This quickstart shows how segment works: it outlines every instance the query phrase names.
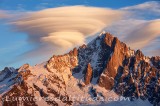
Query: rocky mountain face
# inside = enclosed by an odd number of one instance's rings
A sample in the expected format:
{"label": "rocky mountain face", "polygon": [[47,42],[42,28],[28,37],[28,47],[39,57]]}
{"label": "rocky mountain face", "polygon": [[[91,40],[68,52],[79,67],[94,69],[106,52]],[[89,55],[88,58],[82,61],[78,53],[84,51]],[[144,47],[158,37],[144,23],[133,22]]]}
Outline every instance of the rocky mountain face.
{"label": "rocky mountain face", "polygon": [[[45,106],[52,105],[50,106],[77,105],[106,105],[109,101],[93,101],[69,100],[70,96],[80,97],[80,95],[87,98],[92,97],[102,98],[106,100],[106,98],[112,95],[115,97],[115,95],[119,97],[119,96],[128,97],[132,101],[139,99],[144,101],[148,100],[151,104],[149,105],[160,106],[160,57],[147,57],[139,50],[135,51],[131,49],[124,43],[118,40],[118,38],[114,37],[109,33],[102,33],[95,39],[88,44],[80,46],[79,48],[75,48],[67,54],[61,55],[55,55],[51,57],[48,61],[41,64],[35,66],[31,66],[27,63],[18,69],[10,68],[6,68],[0,72],[0,92],[2,101],[0,102],[5,106],[16,106],[20,105],[29,106]],[[21,98],[21,100],[10,100],[6,101],[6,99],[13,99],[13,98],[24,97],[28,97],[28,100]],[[36,97],[40,97],[43,99],[39,100],[40,101],[32,99]],[[52,99],[45,100],[47,97]],[[52,98],[58,99],[56,100]],[[62,99],[67,98],[64,100]]]}

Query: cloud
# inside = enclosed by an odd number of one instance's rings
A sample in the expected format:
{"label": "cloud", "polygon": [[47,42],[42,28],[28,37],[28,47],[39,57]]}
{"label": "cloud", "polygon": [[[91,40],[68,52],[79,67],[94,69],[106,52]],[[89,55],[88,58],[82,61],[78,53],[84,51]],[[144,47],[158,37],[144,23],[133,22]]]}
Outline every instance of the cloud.
{"label": "cloud", "polygon": [[125,42],[130,44],[130,46],[136,49],[141,49],[151,43],[151,41],[158,37],[159,35],[160,37],[160,20],[152,20],[154,21],[149,21],[145,23],[138,25],[128,33],[128,37],[127,35],[125,39],[124,37],[124,40]]}
{"label": "cloud", "polygon": [[[152,40],[157,39],[159,38],[156,38],[160,36],[160,29],[159,31],[160,23],[160,19],[154,20],[143,20],[133,19],[129,19],[127,20],[122,20],[117,23],[113,24],[112,26],[107,28],[106,30],[113,33],[115,35],[122,41],[126,43],[132,48],[135,49],[142,49],[146,47],[151,46],[150,44],[155,41]],[[155,44],[152,44],[152,46],[156,46],[157,44],[153,43]]]}
{"label": "cloud", "polygon": [[160,38],[160,29],[159,31],[160,25],[160,19],[150,20],[146,20],[130,19],[126,19],[118,22],[107,28],[106,27],[106,31],[108,31],[112,33],[113,35],[117,36],[120,40],[124,42],[134,50],[141,49],[145,55],[150,56],[160,55],[160,51],[158,54],[157,50],[160,50],[159,44]]}
{"label": "cloud", "polygon": [[[157,39],[159,41],[160,40],[159,35],[160,37],[160,6],[159,8],[160,2],[158,1],[149,1],[151,2],[146,2],[142,4],[138,4],[138,5],[121,8],[120,10],[128,11],[130,13],[128,17],[125,18],[126,23],[125,21],[123,24],[128,27],[128,29],[124,27],[123,28],[121,32],[126,35],[123,37],[123,41],[125,42],[134,49],[142,49],[145,54],[146,55],[151,56],[160,55],[160,53],[156,52],[160,50],[160,47],[158,47],[159,43],[158,45]],[[122,24],[123,23],[119,24],[122,25]],[[117,26],[120,27],[122,26]],[[127,24],[124,24],[125,23]]]}
{"label": "cloud", "polygon": [[144,10],[144,11],[148,9],[149,11],[160,12],[159,8],[160,10],[159,4],[160,2],[156,1],[151,1],[147,2],[140,4],[132,6],[122,8],[122,9],[127,10]]}
{"label": "cloud", "polygon": [[38,46],[37,51],[41,51],[45,52],[42,47],[48,47],[52,46],[52,48],[57,48],[55,53],[55,50],[52,50],[52,54],[62,54],[62,50],[64,52],[69,49],[81,44],[85,43],[85,39],[88,37],[92,36],[99,32],[106,27],[110,25],[116,21],[121,19],[124,14],[124,12],[116,10],[114,10],[106,8],[90,7],[84,6],[67,6],[65,7],[51,8],[39,11],[27,13],[23,13],[21,14],[21,18],[14,18],[14,20],[11,20],[10,23],[14,28],[14,30],[20,32],[24,32],[28,34],[28,41],[31,43],[37,44]]}
{"label": "cloud", "polygon": [[[30,59],[32,63],[33,61],[37,62],[38,61],[43,61],[48,59],[51,55],[56,54],[62,54],[66,52],[76,46],[78,46],[94,38],[96,34],[104,30],[108,31],[112,33],[116,36],[122,41],[126,43],[133,49],[142,49],[145,54],[150,56],[153,55],[160,55],[159,51],[160,49],[158,42],[160,41],[159,35],[160,30],[158,29],[160,26],[160,18],[159,20],[160,15],[159,2],[147,2],[145,3],[128,7],[126,7],[115,10],[107,8],[103,8],[83,6],[69,6],[54,8],[45,9],[40,11],[28,12],[26,11],[16,13],[15,11],[9,12],[10,16],[12,17],[8,18],[6,17],[7,22],[11,25],[14,31],[26,33],[28,36],[28,44],[33,45],[35,48],[17,57],[16,56],[16,61],[29,61],[26,59]],[[5,11],[0,12],[0,17],[6,18],[1,13],[8,15]],[[15,60],[11,62],[15,63]],[[156,40],[159,39],[159,41]]]}
{"label": "cloud", "polygon": [[67,49],[73,46],[74,45],[79,45],[84,43],[85,41],[85,39],[82,33],[78,32],[74,31],[76,32],[72,31],[67,31],[69,32],[65,31],[59,31],[61,32],[56,32],[49,34],[50,35],[46,37],[42,37],[42,41],[47,42],[54,43],[52,44],[57,45],[61,47],[65,47]]}
{"label": "cloud", "polygon": [[160,40],[160,36],[156,37],[153,41],[152,39],[151,42],[141,50],[143,50],[143,53],[144,51],[146,55],[151,56],[159,56],[160,54],[160,48],[159,44]]}
{"label": "cloud", "polygon": [[117,36],[120,40],[126,43],[133,49],[141,49],[144,53],[146,55],[151,56],[160,55],[157,51],[159,51],[160,49],[159,45],[157,41],[158,40],[160,41],[160,19],[160,6],[159,8],[160,2],[145,2],[147,3],[140,4],[133,6],[126,7],[119,9],[127,12],[126,16],[121,20],[113,24],[109,27],[106,28],[106,30],[112,33]]}
{"label": "cloud", "polygon": [[0,19],[4,19],[9,18],[9,16],[6,11],[4,11],[0,10]]}
{"label": "cloud", "polygon": [[123,19],[115,23],[114,23],[110,26],[106,28],[106,31],[110,32],[114,35],[118,37],[121,41],[126,41],[124,39],[128,36],[130,36],[130,34],[138,25],[143,24],[149,21],[143,20],[126,18],[124,19]]}
{"label": "cloud", "polygon": [[159,18],[160,14],[160,2],[158,1],[151,1],[147,2],[140,4],[132,6],[122,8],[120,9],[126,11],[130,12],[130,15],[135,18],[151,19],[155,18]]}

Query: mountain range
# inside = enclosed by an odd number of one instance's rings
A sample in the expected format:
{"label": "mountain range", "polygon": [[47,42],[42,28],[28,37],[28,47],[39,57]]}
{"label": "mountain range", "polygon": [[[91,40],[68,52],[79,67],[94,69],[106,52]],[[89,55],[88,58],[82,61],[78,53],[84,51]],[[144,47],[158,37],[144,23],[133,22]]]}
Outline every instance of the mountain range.
{"label": "mountain range", "polygon": [[84,44],[78,48],[75,48],[68,53],[61,55],[54,55],[47,61],[37,65],[33,66],[26,64],[17,69],[10,67],[6,67],[0,73],[0,92],[1,104],[4,106],[71,106],[69,105],[78,106],[82,106],[86,105],[93,106],[140,106],[142,105],[147,106],[160,106],[160,57],[158,56],[149,57],[144,55],[141,50],[134,50],[129,47],[124,43],[122,42],[116,37],[109,33],[103,32],[89,43],[86,45]]}

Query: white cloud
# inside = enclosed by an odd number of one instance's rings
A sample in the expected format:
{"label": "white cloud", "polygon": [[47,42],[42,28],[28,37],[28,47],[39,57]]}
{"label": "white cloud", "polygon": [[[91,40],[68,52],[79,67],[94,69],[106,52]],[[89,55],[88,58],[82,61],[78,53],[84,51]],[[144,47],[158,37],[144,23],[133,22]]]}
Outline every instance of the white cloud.
{"label": "white cloud", "polygon": [[143,24],[149,21],[144,20],[134,19],[127,19],[129,18],[125,19],[127,18],[124,19],[119,21],[106,28],[106,31],[110,32],[114,35],[118,37],[120,40],[124,41],[125,37],[128,36],[129,36],[130,32],[132,32],[138,25]]}
{"label": "white cloud", "polygon": [[[18,31],[19,32],[23,32],[27,33],[29,38],[29,42],[32,42],[37,44],[40,45],[38,49],[44,49],[40,46],[51,46],[54,48],[60,48],[55,51],[57,52],[52,51],[52,55],[54,53],[62,54],[62,50],[64,52],[69,49],[81,44],[85,43],[85,39],[90,36],[92,36],[99,32],[106,27],[110,25],[116,21],[121,19],[124,13],[124,12],[121,11],[104,8],[91,7],[81,6],[66,6],[68,7],[64,7],[52,8],[43,10],[35,12],[27,13],[23,13],[21,14],[21,18],[18,18],[13,21],[13,19],[10,23],[13,27],[14,25],[14,30]],[[40,50],[44,52],[46,51]]]}
{"label": "white cloud", "polygon": [[132,6],[121,8],[121,10],[128,11],[130,13],[129,16],[130,17],[131,15],[133,19],[134,16],[134,18],[138,18],[149,19],[158,18],[160,15],[160,2],[158,1],[151,1],[147,2],[140,4]]}
{"label": "white cloud", "polygon": [[149,21],[145,23],[138,25],[134,28],[128,33],[128,37],[127,35],[125,39],[124,37],[124,40],[125,42],[130,44],[130,46],[136,49],[143,49],[141,48],[145,47],[150,44],[152,40],[153,40],[159,36],[160,36],[160,20],[152,20],[154,21]]}
{"label": "white cloud", "polygon": [[[159,48],[157,47],[158,43],[153,43],[157,38],[158,40],[160,30],[158,29],[160,26],[159,16],[160,16],[159,2],[148,2],[133,6],[121,8],[117,10],[110,9],[106,8],[91,7],[83,6],[70,6],[54,8],[51,8],[39,11],[31,12],[25,12],[19,13],[13,12],[12,18],[7,18],[9,23],[12,25],[15,31],[27,33],[28,37],[28,42],[31,44],[38,46],[38,47],[18,57],[24,60],[24,58],[32,57],[32,60],[37,57],[41,57],[44,61],[44,56],[49,57],[53,54],[63,54],[66,50],[71,49],[76,46],[85,43],[87,38],[91,38],[97,33],[104,29],[112,33],[130,46],[134,49],[140,49],[144,50],[144,53],[148,55],[157,55]],[[1,18],[1,11],[0,16]]]}
{"label": "white cloud", "polygon": [[109,27],[106,28],[106,30],[112,33],[118,37],[122,41],[128,44],[131,48],[135,49],[139,49],[143,50],[144,54],[149,56],[160,55],[160,53],[157,52],[157,50],[159,51],[160,49],[158,42],[154,42],[158,39],[160,39],[159,37],[160,35],[160,6],[159,8],[160,2],[147,2],[145,3],[133,6],[126,7],[119,9],[127,12],[126,16],[121,20],[118,22],[113,24]]}
{"label": "white cloud", "polygon": [[[129,20],[122,20],[117,23],[113,24],[112,26],[107,28],[106,30],[113,33],[115,35],[122,41],[126,43],[132,48],[135,49],[142,49],[149,45],[149,44],[153,42],[151,41],[155,39],[158,39],[156,38],[160,36],[160,29],[159,31],[160,25],[160,20],[156,19],[158,20],[153,20],[149,21],[145,20],[127,19]],[[156,45],[154,43],[154,45],[152,44],[152,46]]]}
{"label": "white cloud", "polygon": [[160,54],[160,48],[159,44],[160,40],[160,37],[156,37],[153,41],[152,39],[149,44],[142,49],[145,54],[151,56],[159,56]]}
{"label": "white cloud", "polygon": [[160,9],[159,5],[160,3],[160,2],[154,1],[149,1],[151,2],[147,2],[140,4],[132,6],[122,8],[122,9],[127,10],[147,10],[148,8],[149,11],[153,11],[158,12],[156,11],[160,12],[159,8]]}

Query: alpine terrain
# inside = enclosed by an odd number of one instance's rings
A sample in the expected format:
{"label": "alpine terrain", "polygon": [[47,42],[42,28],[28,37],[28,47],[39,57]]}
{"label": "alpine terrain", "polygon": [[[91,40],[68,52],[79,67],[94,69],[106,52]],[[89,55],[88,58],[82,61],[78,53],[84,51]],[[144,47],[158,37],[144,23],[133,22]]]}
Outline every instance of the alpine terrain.
{"label": "alpine terrain", "polygon": [[87,45],[83,45],[78,48],[74,48],[73,50],[66,54],[62,55],[54,55],[46,62],[32,66],[25,64],[19,68],[15,69],[11,67],[7,67],[0,72],[0,94],[1,100],[0,104],[3,106],[71,106],[69,105],[78,106],[82,106],[86,105],[93,106],[141,106],[160,106],[160,56],[152,57],[148,57],[143,54],[140,50],[133,50],[124,43],[118,40],[118,38],[113,36],[109,33],[102,33],[89,43]]}

